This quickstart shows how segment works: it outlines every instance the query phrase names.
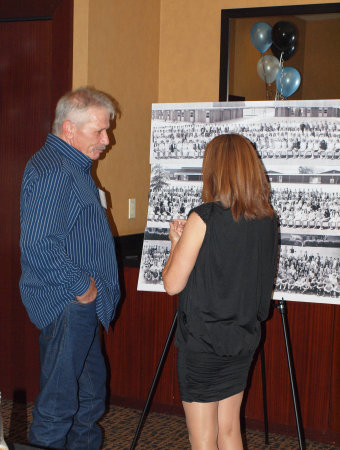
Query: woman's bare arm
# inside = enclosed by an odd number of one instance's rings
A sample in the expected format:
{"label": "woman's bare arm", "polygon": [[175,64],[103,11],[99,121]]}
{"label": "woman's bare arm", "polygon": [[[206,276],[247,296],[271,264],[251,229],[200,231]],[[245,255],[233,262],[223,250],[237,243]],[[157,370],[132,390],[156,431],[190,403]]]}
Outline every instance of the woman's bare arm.
{"label": "woman's bare arm", "polygon": [[190,274],[194,266],[206,232],[206,225],[197,213],[193,212],[189,217],[185,225],[181,237],[175,224],[170,223],[170,231],[169,236],[172,244],[170,254],[167,262],[164,268],[162,275],[165,290],[170,295],[174,295],[182,291],[186,285]]}

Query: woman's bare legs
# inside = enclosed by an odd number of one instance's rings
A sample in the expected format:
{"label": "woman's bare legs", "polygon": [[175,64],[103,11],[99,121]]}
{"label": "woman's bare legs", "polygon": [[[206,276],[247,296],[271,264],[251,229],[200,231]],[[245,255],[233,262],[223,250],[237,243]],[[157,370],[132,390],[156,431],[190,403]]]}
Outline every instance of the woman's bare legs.
{"label": "woman's bare legs", "polygon": [[218,450],[243,450],[243,445],[240,427],[240,409],[243,397],[243,392],[242,392],[218,402]]}
{"label": "woman's bare legs", "polygon": [[193,450],[242,450],[243,446],[240,428],[240,409],[244,392],[242,392],[218,402],[210,402],[206,403],[194,402],[182,402],[184,408],[191,446]]}
{"label": "woman's bare legs", "polygon": [[185,413],[187,426],[189,433],[189,438],[192,450],[217,450],[218,424],[218,402],[210,402],[206,403],[194,402],[191,403],[182,401]]}

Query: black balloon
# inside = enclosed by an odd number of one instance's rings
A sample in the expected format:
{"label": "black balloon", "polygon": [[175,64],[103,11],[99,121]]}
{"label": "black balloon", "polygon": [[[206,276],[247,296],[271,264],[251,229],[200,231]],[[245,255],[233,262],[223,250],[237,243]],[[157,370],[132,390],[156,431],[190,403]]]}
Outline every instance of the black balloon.
{"label": "black balloon", "polygon": [[294,53],[296,49],[295,45],[293,45],[289,48],[285,50],[281,50],[274,44],[271,45],[271,50],[274,56],[276,56],[279,60],[280,61],[282,54],[282,60],[287,61]]}
{"label": "black balloon", "polygon": [[287,50],[291,48],[296,45],[297,34],[295,26],[291,22],[280,21],[275,24],[272,28],[272,43],[282,51]]}

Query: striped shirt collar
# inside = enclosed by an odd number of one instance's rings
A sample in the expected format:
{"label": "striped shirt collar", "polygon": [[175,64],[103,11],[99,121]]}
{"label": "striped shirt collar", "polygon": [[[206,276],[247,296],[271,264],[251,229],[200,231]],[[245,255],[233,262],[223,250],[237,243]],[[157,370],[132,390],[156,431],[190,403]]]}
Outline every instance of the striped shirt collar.
{"label": "striped shirt collar", "polygon": [[80,166],[85,170],[89,170],[92,166],[92,160],[86,155],[57,136],[53,134],[49,133],[46,140],[46,144],[50,144],[55,148],[67,158],[71,160],[74,163]]}

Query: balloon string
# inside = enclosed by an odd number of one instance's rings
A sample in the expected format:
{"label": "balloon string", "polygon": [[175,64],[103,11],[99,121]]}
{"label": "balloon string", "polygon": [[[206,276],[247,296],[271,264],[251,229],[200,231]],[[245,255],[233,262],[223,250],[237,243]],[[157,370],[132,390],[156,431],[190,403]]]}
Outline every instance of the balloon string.
{"label": "balloon string", "polygon": [[263,58],[261,58],[262,60],[262,65],[264,77],[265,84],[266,90],[266,100],[270,100],[269,89],[269,87],[267,81],[265,67],[264,63]]}
{"label": "balloon string", "polygon": [[264,76],[264,80],[267,85],[266,73],[265,70],[264,60],[263,62],[263,57],[261,58],[263,71]]}
{"label": "balloon string", "polygon": [[[281,75],[280,73],[280,81],[282,80],[282,76],[283,62],[283,52],[281,52],[279,63]],[[279,98],[279,92],[277,88],[276,87],[275,100],[276,102]],[[282,98],[280,95],[280,99],[282,100]]]}

